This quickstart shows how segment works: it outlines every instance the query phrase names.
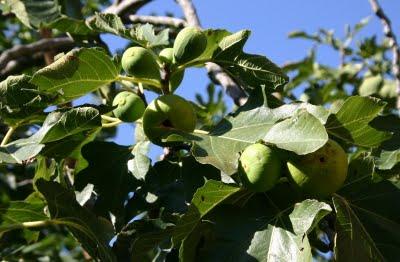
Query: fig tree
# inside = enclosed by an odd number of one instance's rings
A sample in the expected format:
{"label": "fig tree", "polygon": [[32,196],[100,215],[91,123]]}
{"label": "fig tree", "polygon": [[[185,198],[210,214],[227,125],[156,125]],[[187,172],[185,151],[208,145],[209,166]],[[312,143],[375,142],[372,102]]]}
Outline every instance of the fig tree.
{"label": "fig tree", "polygon": [[168,94],[169,95],[164,95],[157,98],[150,103],[146,109],[143,116],[143,130],[147,137],[154,143],[159,145],[163,144],[161,140],[163,138],[178,131],[191,132],[195,129],[196,123],[196,114],[192,105],[192,104],[181,97],[176,95]]}
{"label": "fig tree", "polygon": [[323,147],[312,153],[292,160],[287,163],[289,174],[295,183],[305,194],[313,197],[324,198],[336,192],[343,184],[347,175],[348,163],[346,154],[339,144],[330,139]]}
{"label": "fig tree", "polygon": [[129,47],[123,54],[121,61],[122,67],[126,73],[133,76],[137,78],[148,79],[159,81],[161,80],[160,69],[155,57],[150,51],[145,48],[141,47]]}
{"label": "fig tree", "polygon": [[116,117],[124,122],[133,122],[140,118],[143,114],[145,109],[145,105],[142,99],[137,95],[131,92],[123,91],[116,95],[113,101],[113,106],[118,106],[112,111]]}
{"label": "fig tree", "polygon": [[173,46],[173,53],[175,62],[179,64],[184,64],[193,60],[198,57],[203,53],[206,48],[207,44],[207,38],[205,34],[199,28],[195,27],[186,27],[178,33]]}
{"label": "fig tree", "polygon": [[271,148],[265,145],[257,143],[247,147],[242,153],[239,160],[239,173],[244,186],[255,192],[264,192],[273,188],[278,181],[280,177],[280,172],[281,162],[276,152]]}
{"label": "fig tree", "polygon": [[168,65],[171,72],[170,71],[169,87],[169,91],[172,92],[179,86],[183,79],[184,75],[184,70],[182,70],[174,72],[174,71],[171,66],[173,63],[173,48],[164,48],[159,54],[160,60],[167,64]]}

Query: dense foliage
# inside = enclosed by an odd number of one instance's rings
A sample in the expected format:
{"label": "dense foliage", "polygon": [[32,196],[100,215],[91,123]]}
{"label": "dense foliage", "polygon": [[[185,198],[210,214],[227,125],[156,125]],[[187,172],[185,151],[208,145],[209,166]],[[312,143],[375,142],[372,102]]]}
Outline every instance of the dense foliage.
{"label": "dense foliage", "polygon": [[[375,36],[354,41],[368,20],[346,29],[345,39],[338,39],[332,32],[321,29],[318,33],[294,32],[289,37],[311,40],[316,45],[303,60],[279,67],[264,56],[245,53],[243,49],[250,35],[248,29],[234,33],[221,29],[205,29],[157,24],[132,24],[124,12],[99,13],[109,1],[90,0],[82,7],[80,1],[5,0],[1,2],[0,66],[0,258],[6,261],[178,261],[330,261],[396,261],[400,250],[400,184],[399,180],[400,144],[399,111],[396,107],[397,93],[387,41],[379,42]],[[248,98],[244,104],[234,96],[237,106],[229,115],[216,77],[211,77],[205,93],[195,82],[192,87],[199,90],[194,102],[175,94],[188,67],[203,67],[208,63],[217,64]],[[134,145],[124,146],[111,142],[119,125],[125,121],[134,125]],[[99,36],[106,32],[129,40],[129,45],[113,57]],[[319,62],[317,48],[325,44],[338,52],[340,63],[336,68]],[[12,57],[11,49],[52,39],[64,42],[34,52],[18,51],[22,56]],[[149,158],[149,146],[164,147],[164,155],[158,159]],[[129,11],[134,12],[148,1],[138,1]],[[158,95],[153,101],[147,101],[146,96],[149,92]],[[83,97],[90,102],[77,106],[75,101]]]}

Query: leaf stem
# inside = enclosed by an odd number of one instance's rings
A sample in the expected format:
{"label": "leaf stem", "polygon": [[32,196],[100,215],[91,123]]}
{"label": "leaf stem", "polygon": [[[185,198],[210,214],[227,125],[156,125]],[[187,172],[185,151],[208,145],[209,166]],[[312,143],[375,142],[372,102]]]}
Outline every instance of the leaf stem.
{"label": "leaf stem", "polygon": [[127,76],[120,75],[115,79],[118,81],[124,80],[136,83],[138,84],[141,83],[153,86],[160,88],[161,88],[161,83],[158,81],[150,79],[136,78],[137,77]]}
{"label": "leaf stem", "polygon": [[48,225],[49,223],[49,221],[45,220],[41,220],[43,221],[35,221],[25,222],[21,223],[21,226],[25,228],[39,227]]}
{"label": "leaf stem", "polygon": [[185,64],[179,65],[173,73],[177,73],[176,72],[184,70],[185,68],[199,65],[202,65],[208,62],[210,62],[210,59],[200,59],[202,60],[197,60],[189,62]]}
{"label": "leaf stem", "polygon": [[14,132],[16,128],[11,126],[10,126],[1,143],[0,146],[5,146],[8,142]]}
{"label": "leaf stem", "polygon": [[209,133],[210,132],[198,129],[196,129],[192,132],[194,133],[208,135]]}
{"label": "leaf stem", "polygon": [[108,123],[102,124],[102,128],[109,128],[114,127],[122,123],[122,121],[118,119],[118,121],[116,121]]}
{"label": "leaf stem", "polygon": [[110,121],[111,122],[120,121],[118,118],[112,117],[105,115],[101,115],[101,117],[103,120]]}

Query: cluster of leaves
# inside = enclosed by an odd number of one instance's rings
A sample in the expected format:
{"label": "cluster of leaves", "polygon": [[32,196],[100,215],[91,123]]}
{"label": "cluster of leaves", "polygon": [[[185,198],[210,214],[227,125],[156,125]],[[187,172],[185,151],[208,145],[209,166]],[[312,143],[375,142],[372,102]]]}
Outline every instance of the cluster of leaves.
{"label": "cluster of leaves", "polygon": [[[86,105],[74,107],[65,104],[106,87],[131,88],[135,92],[143,86],[151,91],[155,88],[137,82],[126,84],[126,77],[122,76],[118,57],[113,58],[103,49],[95,47],[82,47],[57,56],[54,63],[32,73],[9,77],[0,83],[0,118],[9,130],[0,147],[1,183],[8,186],[0,189],[0,256],[10,260],[17,258],[62,257],[66,249],[70,258],[81,259],[88,256],[101,261],[130,261],[173,260],[179,257],[180,261],[264,261],[268,259],[283,261],[308,261],[322,253],[328,258],[333,252],[338,261],[356,258],[367,261],[395,260],[400,250],[398,158],[398,134],[394,123],[398,121],[391,99],[383,91],[390,82],[385,45],[379,45],[374,38],[366,39],[355,51],[347,44],[361,25],[352,30],[344,41],[339,41],[328,32],[322,31],[318,35],[296,34],[318,42],[330,44],[347,58],[338,69],[318,65],[313,54],[299,63],[286,66],[284,71],[298,71],[289,84],[285,72],[263,56],[244,53],[243,47],[250,34],[247,29],[233,34],[224,30],[206,30],[207,49],[188,66],[213,62],[221,66],[249,95],[247,103],[226,116],[220,114],[226,110],[212,84],[208,89],[210,99],[206,101],[199,96],[196,109],[204,126],[190,134],[181,133],[191,147],[171,147],[164,159],[152,163],[148,153],[150,143],[144,134],[140,123],[135,124],[135,145],[123,146],[104,140],[109,125],[112,97],[105,96],[103,105]],[[337,140],[349,154],[349,175],[343,188],[329,199],[319,200],[306,198],[284,178],[271,191],[255,194],[241,187],[237,177],[238,158],[241,151],[249,145],[262,140],[278,148],[283,155],[293,154],[304,155],[320,149],[330,138]],[[51,12],[53,6],[47,5],[48,16],[40,16],[28,9],[19,9],[23,3],[40,1],[25,1],[7,1],[9,7],[26,26],[50,28],[84,38],[103,33],[111,33],[130,40],[135,44],[155,51],[172,43],[167,30],[155,33],[151,25],[127,27],[117,15],[96,14],[85,21]],[[306,84],[306,99],[284,103],[271,94],[279,91],[285,98],[296,100],[292,90]],[[369,78],[382,77],[378,85]],[[58,106],[56,110],[48,112],[48,106]],[[345,88],[349,85],[353,86],[351,93]],[[80,243],[81,247],[75,245],[74,238]]]}

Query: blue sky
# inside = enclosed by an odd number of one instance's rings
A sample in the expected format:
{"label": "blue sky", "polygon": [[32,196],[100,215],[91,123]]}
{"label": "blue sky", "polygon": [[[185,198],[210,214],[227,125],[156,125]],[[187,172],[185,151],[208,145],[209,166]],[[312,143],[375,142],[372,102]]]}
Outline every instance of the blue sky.
{"label": "blue sky", "polygon": [[[360,36],[370,36],[375,34],[382,38],[382,28],[379,20],[373,15],[368,0],[253,0],[243,1],[221,0],[198,0],[193,2],[196,6],[203,28],[223,28],[233,32],[243,29],[251,30],[252,34],[245,47],[245,52],[264,55],[279,65],[289,61],[299,60],[305,56],[312,45],[309,41],[288,39],[288,33],[295,30],[303,30],[312,33],[322,28],[334,30],[339,37],[344,35],[344,26],[348,24],[353,25],[363,18],[371,16],[370,23],[361,31]],[[181,96],[193,100],[196,92],[202,93],[205,89],[208,79],[204,69],[193,69],[185,72],[185,78],[177,92]],[[138,14],[158,14],[162,15],[169,11],[178,17],[182,17],[182,13],[178,5],[172,0],[156,0],[140,10]],[[400,0],[379,0],[387,15],[391,18],[395,32],[400,38]],[[133,144],[133,125],[122,124],[115,139],[118,144],[129,145]],[[323,63],[334,65],[338,63],[338,55],[327,48],[320,48],[318,58]],[[105,41],[110,44],[111,50],[125,47],[126,42],[119,38],[104,36]],[[154,160],[161,153],[161,149],[153,148],[150,154]],[[149,95],[148,100],[154,99],[154,95]],[[232,106],[231,100],[227,98],[228,105]]]}

